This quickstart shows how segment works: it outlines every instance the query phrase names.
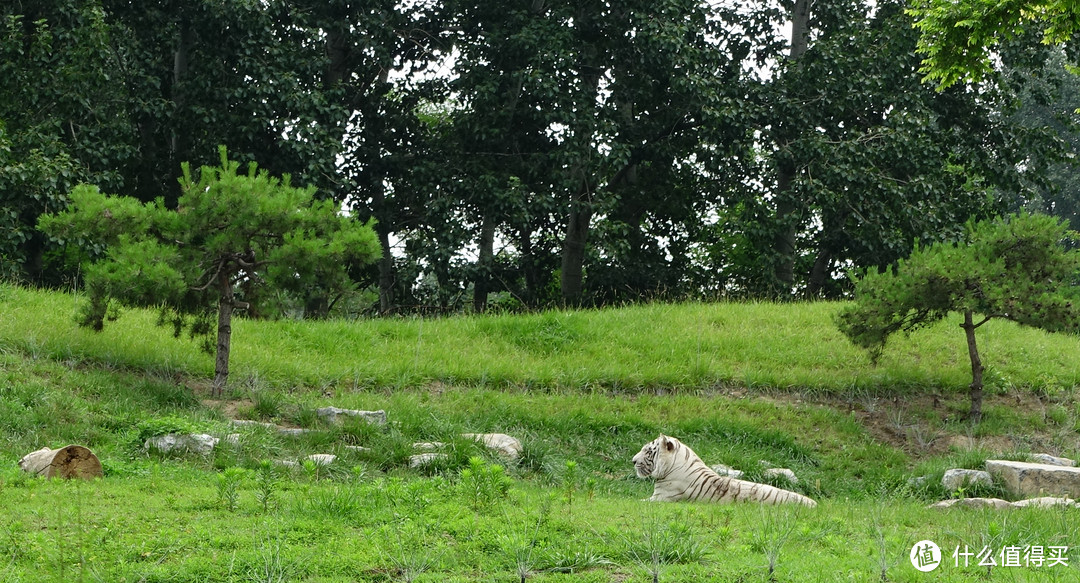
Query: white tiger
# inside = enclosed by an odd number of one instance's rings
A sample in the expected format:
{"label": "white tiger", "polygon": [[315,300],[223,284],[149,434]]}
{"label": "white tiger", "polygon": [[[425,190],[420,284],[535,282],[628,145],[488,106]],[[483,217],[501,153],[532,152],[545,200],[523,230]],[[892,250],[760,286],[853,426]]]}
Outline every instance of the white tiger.
{"label": "white tiger", "polygon": [[720,476],[703,463],[693,450],[675,438],[661,434],[657,439],[645,445],[633,459],[638,478],[655,478],[654,492],[648,501],[677,501],[682,500],[728,502],[758,502],[764,504],[802,504],[813,508],[817,503],[813,500],[800,494],[768,485]]}

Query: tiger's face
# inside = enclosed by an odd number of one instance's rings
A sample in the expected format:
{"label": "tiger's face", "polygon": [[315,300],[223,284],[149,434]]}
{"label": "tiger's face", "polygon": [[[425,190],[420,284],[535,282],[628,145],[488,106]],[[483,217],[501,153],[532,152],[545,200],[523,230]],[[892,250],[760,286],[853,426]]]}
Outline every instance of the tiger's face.
{"label": "tiger's face", "polygon": [[640,451],[633,457],[633,461],[636,475],[641,479],[652,477],[656,475],[658,458],[665,452],[669,452],[675,450],[675,440],[662,434],[657,439],[644,445]]}

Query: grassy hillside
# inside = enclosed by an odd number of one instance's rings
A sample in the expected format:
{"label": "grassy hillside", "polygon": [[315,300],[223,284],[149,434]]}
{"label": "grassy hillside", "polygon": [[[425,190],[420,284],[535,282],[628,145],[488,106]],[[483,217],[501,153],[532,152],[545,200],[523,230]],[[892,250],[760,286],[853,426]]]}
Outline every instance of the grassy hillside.
{"label": "grassy hillside", "polygon": [[[847,393],[853,390],[894,392],[909,389],[963,390],[971,378],[965,343],[956,319],[892,342],[876,367],[838,332],[832,321],[840,303],[779,303],[661,304],[604,310],[517,315],[460,317],[434,320],[400,319],[319,322],[301,321],[270,322],[241,320],[234,324],[232,364],[236,379],[253,379],[279,386],[395,387],[421,386],[431,382],[493,386],[510,385],[544,388],[697,388],[727,386]],[[168,331],[154,326],[154,313],[128,309],[101,334],[75,327],[74,318],[78,296],[4,286],[0,290],[0,345],[30,354],[173,374],[211,377],[212,361],[190,341],[172,339]],[[1080,340],[995,321],[979,330],[989,384],[1003,390],[1014,387],[1042,390],[1080,385]]]}
{"label": "grassy hillside", "polygon": [[[1068,568],[953,567],[950,555],[934,581],[1072,581],[1080,575],[1080,521],[1075,510],[1032,509],[1008,513],[927,510],[927,502],[960,494],[1003,495],[995,489],[945,493],[938,480],[947,467],[979,467],[988,456],[1021,458],[1034,449],[1076,457],[1078,448],[1077,340],[994,323],[985,327],[984,351],[994,385],[983,424],[974,429],[961,421],[967,372],[962,336],[951,323],[899,340],[875,368],[830,325],[837,304],[691,304],[532,315],[338,322],[241,322],[236,326],[233,385],[223,401],[205,399],[212,359],[153,325],[153,314],[129,310],[98,335],[74,326],[76,296],[0,286],[0,459],[0,581],[208,582],[517,581],[658,581],[923,581],[906,556],[916,540],[934,539],[949,555],[955,546],[1073,545]],[[660,432],[679,436],[709,463],[725,463],[763,481],[765,464],[794,469],[800,483],[785,485],[820,500],[818,509],[644,503],[652,485],[634,477],[630,458]],[[14,467],[19,457],[38,447],[89,445],[102,460],[107,478],[90,484],[31,479]],[[206,456],[148,454],[141,445],[146,436],[176,429],[225,436],[236,417],[312,430],[299,438],[253,428]],[[323,406],[386,410],[392,423],[384,430],[361,424],[325,426],[313,411]],[[511,433],[524,443],[522,459],[507,463],[459,434],[485,431]],[[407,466],[414,442],[444,441],[449,458],[419,471]],[[329,467],[275,465],[314,453],[338,455]],[[922,486],[908,483],[915,476],[930,476]],[[494,466],[505,467],[503,484]]]}

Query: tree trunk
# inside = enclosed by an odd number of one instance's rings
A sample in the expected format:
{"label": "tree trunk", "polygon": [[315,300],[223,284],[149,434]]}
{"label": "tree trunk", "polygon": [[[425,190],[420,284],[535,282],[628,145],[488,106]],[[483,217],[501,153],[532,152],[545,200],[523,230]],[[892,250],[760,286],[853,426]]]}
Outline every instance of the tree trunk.
{"label": "tree trunk", "polygon": [[493,259],[493,252],[495,228],[495,221],[489,214],[484,217],[481,228],[476,276],[474,283],[474,291],[473,304],[474,312],[482,314],[486,309],[489,291]]}
{"label": "tree trunk", "polygon": [[978,326],[973,323],[973,313],[970,309],[964,313],[964,323],[960,326],[965,330],[973,378],[969,391],[971,401],[969,415],[970,420],[977,423],[981,420],[983,393],[983,376],[984,368],[981,362],[976,343],[975,331]]}
{"label": "tree trunk", "polygon": [[538,306],[539,290],[539,275],[533,247],[531,225],[527,224],[522,226],[519,239],[520,263],[524,276],[525,287],[522,299],[527,307],[534,308]]}
{"label": "tree trunk", "polygon": [[568,306],[577,306],[581,304],[583,289],[583,266],[589,228],[592,212],[583,201],[576,201],[571,209],[567,225],[563,246],[561,269],[561,291],[564,304]]}
{"label": "tree trunk", "polygon": [[819,298],[823,296],[825,292],[825,285],[829,278],[829,273],[832,263],[831,255],[827,249],[820,249],[811,271],[807,289],[807,296],[811,298]]}
{"label": "tree trunk", "polygon": [[212,387],[212,395],[220,397],[227,383],[229,372],[229,362],[231,343],[231,322],[234,309],[236,305],[230,275],[223,270],[218,276],[218,287],[220,291],[217,336],[215,371],[215,376]]}
{"label": "tree trunk", "polygon": [[103,477],[103,471],[100,461],[92,451],[82,446],[76,445],[70,445],[63,448],[53,450],[46,447],[26,455],[19,462],[19,468],[31,474],[48,478],[57,477],[68,479],[72,478],[91,479],[98,477]]}
{"label": "tree trunk", "polygon": [[394,260],[390,248],[389,233],[386,229],[378,226],[382,223],[376,223],[376,230],[382,251],[382,255],[378,262],[379,274],[378,290],[380,307],[379,312],[383,315],[389,314],[393,307],[393,289],[396,278],[394,267]]}
{"label": "tree trunk", "polygon": [[[777,210],[776,217],[780,230],[774,241],[774,251],[779,257],[773,274],[779,286],[777,292],[781,295],[789,295],[794,284],[795,247],[798,228],[797,214],[800,210],[800,205],[793,198],[791,189],[796,177],[797,165],[790,161],[777,162]],[[792,12],[792,26],[789,56],[789,61],[797,62],[807,50],[812,0],[796,0]],[[782,150],[793,138],[798,128],[780,129],[779,144]]]}

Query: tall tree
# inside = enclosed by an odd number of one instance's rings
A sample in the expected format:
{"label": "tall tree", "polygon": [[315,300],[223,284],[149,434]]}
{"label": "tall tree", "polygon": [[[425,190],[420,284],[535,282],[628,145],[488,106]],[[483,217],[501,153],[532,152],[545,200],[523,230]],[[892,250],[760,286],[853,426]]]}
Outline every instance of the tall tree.
{"label": "tall tree", "polygon": [[[765,136],[775,164],[789,164],[795,171],[785,191],[773,191],[767,200],[751,194],[734,229],[745,234],[742,264],[791,265],[794,279],[790,282],[753,268],[737,271],[747,289],[788,295],[795,289],[812,296],[840,294],[842,272],[851,266],[886,265],[907,254],[914,243],[924,244],[957,236],[969,218],[984,218],[1016,208],[1017,201],[1031,194],[1046,165],[1054,159],[1054,141],[1043,133],[1023,126],[1004,114],[1016,107],[1015,90],[1008,78],[977,88],[955,88],[939,93],[920,83],[917,59],[911,55],[917,36],[900,2],[879,2],[875,7],[849,0],[817,1],[813,21],[816,33],[797,66],[782,68],[765,97],[770,112],[780,120]],[[778,232],[794,245],[794,253],[776,243]],[[747,245],[753,250],[750,261],[745,257]]]}
{"label": "tall tree", "polygon": [[50,250],[46,239],[34,230],[38,216],[64,207],[68,190],[79,181],[91,181],[111,189],[120,188],[130,181],[133,172],[132,155],[136,148],[135,133],[125,106],[131,97],[126,87],[115,80],[116,71],[122,68],[122,58],[115,49],[114,30],[97,2],[55,1],[5,4],[0,10],[0,264],[5,275],[22,276],[36,282],[58,284],[64,276],[48,265],[45,256]]}

